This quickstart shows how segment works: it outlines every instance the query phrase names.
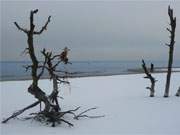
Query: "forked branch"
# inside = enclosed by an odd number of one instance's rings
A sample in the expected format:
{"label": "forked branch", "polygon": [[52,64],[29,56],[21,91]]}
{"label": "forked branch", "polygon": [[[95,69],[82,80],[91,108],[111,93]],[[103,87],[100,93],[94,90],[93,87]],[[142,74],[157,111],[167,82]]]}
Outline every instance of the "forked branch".
{"label": "forked branch", "polygon": [[6,123],[8,121],[13,118],[15,118],[19,115],[23,113],[25,111],[29,109],[34,107],[40,103],[40,101],[37,101],[32,104],[18,111],[17,111],[14,113],[9,117],[3,120],[2,123]]}
{"label": "forked branch", "polygon": [[142,67],[146,75],[144,78],[149,79],[151,83],[151,87],[147,87],[145,88],[150,90],[150,97],[154,97],[155,89],[155,82],[158,80],[155,80],[155,79],[148,70],[144,61],[143,59],[142,62]]}
{"label": "forked branch", "polygon": [[93,116],[86,115],[85,113],[90,111],[93,110],[98,109],[95,107],[91,108],[90,108],[80,113],[74,117],[74,119],[79,120],[79,118],[85,117],[88,118],[98,118],[105,117],[105,115]]}
{"label": "forked branch", "polygon": [[40,35],[44,30],[47,30],[47,26],[50,21],[51,17],[52,16],[49,16],[45,24],[41,29],[40,31],[34,31],[34,34]]}
{"label": "forked branch", "polygon": [[19,29],[18,30],[22,31],[27,34],[28,32],[28,30],[23,28],[19,26],[17,22],[14,22],[15,26]]}

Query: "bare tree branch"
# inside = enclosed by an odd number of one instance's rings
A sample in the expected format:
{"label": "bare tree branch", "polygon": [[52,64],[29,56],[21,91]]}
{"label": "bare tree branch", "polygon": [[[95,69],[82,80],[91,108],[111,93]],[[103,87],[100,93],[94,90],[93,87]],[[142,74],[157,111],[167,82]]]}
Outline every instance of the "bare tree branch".
{"label": "bare tree branch", "polygon": [[24,64],[23,68],[25,68],[26,72],[31,68],[32,68],[32,65],[29,65],[25,66]]}
{"label": "bare tree branch", "polygon": [[166,43],[164,44],[169,47],[170,47],[170,44]]}
{"label": "bare tree branch", "polygon": [[50,59],[53,60],[58,57],[60,57],[59,53],[58,55],[55,55]]}
{"label": "bare tree branch", "polygon": [[85,117],[90,118],[98,118],[105,117],[105,115],[95,116],[91,116],[85,115],[85,113],[90,111],[93,110],[98,109],[95,107],[91,108],[90,108],[80,113],[74,117],[74,119],[79,120],[79,118]]}
{"label": "bare tree branch", "polygon": [[42,68],[42,69],[38,76],[37,76],[39,80],[40,78],[43,74],[44,73],[44,69],[47,67],[45,66],[47,62],[47,58],[45,58]]}
{"label": "bare tree branch", "polygon": [[47,21],[43,27],[42,27],[40,31],[34,31],[34,34],[40,35],[44,30],[47,30],[47,26],[50,21],[51,16],[49,16]]}
{"label": "bare tree branch", "polygon": [[62,121],[67,124],[71,127],[75,126],[71,123],[63,119],[60,119],[60,121]]}
{"label": "bare tree branch", "polygon": [[155,89],[154,91],[155,83],[156,81],[154,77],[153,78],[150,72],[149,72],[143,59],[142,62],[142,67],[146,75],[144,78],[149,79],[150,79],[151,83],[151,87],[147,87],[145,88],[150,90],[150,97],[154,97],[154,95]]}
{"label": "bare tree branch", "polygon": [[22,53],[20,55],[21,57],[24,53],[25,55],[29,53],[29,48],[25,48],[23,52],[22,50]]}
{"label": "bare tree branch", "polygon": [[17,22],[14,22],[15,26],[19,29],[17,30],[20,30],[27,34],[28,32],[28,30],[23,28],[19,26]]}
{"label": "bare tree branch", "polygon": [[59,61],[51,68],[54,69],[63,61]]}
{"label": "bare tree branch", "polygon": [[171,34],[172,32],[173,31],[168,28],[165,29],[170,32]]}
{"label": "bare tree branch", "polygon": [[61,83],[68,84],[70,84],[70,82],[62,80],[58,77],[57,76],[57,80]]}
{"label": "bare tree branch", "polygon": [[11,119],[16,117],[21,114],[25,111],[31,108],[32,108],[40,103],[40,101],[37,101],[32,104],[14,113],[9,117],[2,121],[2,123],[5,123]]}
{"label": "bare tree branch", "polygon": [[170,43],[168,44],[169,48],[169,53],[168,64],[168,68],[167,72],[166,81],[165,88],[164,97],[168,97],[169,95],[170,84],[171,76],[172,69],[173,59],[174,49],[175,41],[175,37],[176,21],[176,17],[173,16],[173,9],[170,8],[170,5],[168,8],[168,13],[170,21],[170,28],[167,28],[167,29],[170,33]]}
{"label": "bare tree branch", "polygon": [[59,116],[62,117],[66,114],[71,114],[75,117],[77,116],[75,115],[77,114],[73,113],[81,108],[79,107],[76,108],[71,110],[65,111],[60,113]]}

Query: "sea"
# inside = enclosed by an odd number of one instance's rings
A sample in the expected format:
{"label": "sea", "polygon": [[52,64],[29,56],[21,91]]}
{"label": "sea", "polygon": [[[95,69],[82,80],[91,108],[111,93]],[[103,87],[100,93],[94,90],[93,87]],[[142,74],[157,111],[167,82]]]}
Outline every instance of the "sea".
{"label": "sea", "polygon": [[[73,77],[78,77],[97,76],[117,75],[129,74],[134,73],[133,69],[141,69],[141,61],[72,61],[71,64],[63,65],[65,64],[61,64],[56,68],[59,70],[70,73],[68,74],[59,73],[62,77],[66,75],[66,76]],[[0,81],[17,80],[22,80],[31,79],[31,72],[26,70],[24,67],[24,66],[31,65],[31,62],[27,61],[1,61],[0,64]],[[146,61],[148,67],[149,65],[150,67],[151,62],[153,63],[155,68],[158,67],[167,67],[167,61]],[[174,67],[180,67],[180,61],[174,61],[173,66]],[[46,70],[41,78],[48,78],[48,73]]]}

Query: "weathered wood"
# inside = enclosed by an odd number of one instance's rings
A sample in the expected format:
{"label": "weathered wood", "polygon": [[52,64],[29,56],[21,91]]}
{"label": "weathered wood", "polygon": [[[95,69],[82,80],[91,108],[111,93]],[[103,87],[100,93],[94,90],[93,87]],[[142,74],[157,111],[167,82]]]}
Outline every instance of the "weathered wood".
{"label": "weathered wood", "polygon": [[[74,112],[78,110],[81,107],[77,107],[76,109],[63,112],[60,109],[60,107],[58,101],[58,92],[59,94],[58,85],[60,83],[65,83],[69,84],[69,82],[67,81],[61,80],[60,76],[58,76],[57,72],[59,72],[56,68],[62,61],[65,65],[69,63],[67,55],[69,50],[67,46],[61,54],[55,55],[53,56],[52,52],[46,52],[45,48],[44,50],[43,48],[42,55],[43,53],[45,59],[44,60],[43,64],[40,65],[40,63],[37,58],[35,52],[33,38],[34,35],[40,35],[43,31],[47,29],[47,25],[49,24],[51,16],[48,17],[48,19],[43,27],[39,31],[35,31],[34,18],[34,14],[38,13],[38,9],[37,9],[30,12],[30,28],[31,29],[27,30],[19,26],[17,22],[14,22],[15,26],[20,30],[27,34],[27,38],[28,48],[26,48],[24,52],[27,50],[27,52],[29,55],[32,62],[32,64],[25,67],[27,71],[28,70],[31,69],[32,83],[28,88],[28,92],[34,96],[38,101],[14,113],[9,117],[1,122],[5,123],[9,120],[16,117],[21,114],[25,111],[39,104],[40,102],[40,112],[36,113],[32,113],[36,116],[34,117],[29,117],[26,119],[34,119],[38,120],[42,122],[43,121],[47,123],[52,123],[53,128],[57,122],[59,125],[62,121],[70,126],[74,125],[68,121],[64,120],[62,117],[67,114],[71,114],[72,115],[76,118],[81,117],[86,117],[93,118],[93,116],[88,116],[83,114],[87,112],[87,111],[92,110],[92,108],[85,111],[77,115]],[[49,72],[50,79],[53,79],[53,90],[52,92],[48,97],[45,92],[39,88],[38,83],[39,80],[43,74],[45,69]],[[45,107],[43,111],[41,111],[41,102],[45,103]],[[54,64],[53,60],[55,59],[57,60]],[[66,73],[68,72],[63,72]],[[96,117],[95,115],[94,118]]]}
{"label": "weathered wood", "polygon": [[155,84],[156,80],[155,79],[148,70],[144,61],[143,59],[142,61],[142,67],[146,75],[144,78],[149,79],[151,83],[151,87],[147,87],[145,88],[150,90],[150,97],[154,97],[155,89]]}
{"label": "weathered wood", "polygon": [[175,37],[176,21],[176,17],[173,16],[173,9],[170,8],[170,5],[168,8],[168,13],[170,20],[170,28],[167,28],[167,30],[170,34],[170,43],[165,45],[168,45],[169,49],[169,54],[168,67],[166,81],[165,88],[164,97],[168,97],[169,95],[170,82],[171,78],[172,67],[173,61],[174,46],[175,42]]}
{"label": "weathered wood", "polygon": [[27,34],[28,52],[32,62],[32,65],[29,67],[26,67],[27,71],[30,67],[31,68],[31,74],[33,82],[32,83],[28,89],[28,92],[35,96],[38,100],[43,102],[45,105],[45,111],[47,111],[48,112],[50,108],[50,103],[47,96],[46,95],[38,86],[38,82],[44,71],[44,69],[46,62],[46,58],[42,68],[42,70],[38,75],[39,62],[36,57],[35,52],[33,38],[34,34],[40,34],[45,30],[47,29],[47,26],[50,21],[50,19],[51,17],[49,16],[47,21],[40,31],[39,32],[35,32],[34,17],[34,13],[35,15],[38,11],[38,9],[35,10],[32,10],[30,13],[30,29],[28,30],[24,29],[19,26],[17,22],[14,22],[15,26],[20,30],[26,33]]}
{"label": "weathered wood", "polygon": [[74,119],[79,120],[79,118],[85,118],[83,117],[90,118],[98,118],[105,117],[105,115],[93,116],[86,115],[85,113],[90,111],[93,110],[98,109],[95,107],[91,108],[90,108],[82,112],[77,115],[74,116]]}
{"label": "weathered wood", "polygon": [[[64,61],[64,59],[66,59],[67,61],[67,53],[66,51],[66,56],[64,56],[65,58],[63,59],[59,59],[61,58],[61,54],[63,53],[56,55],[54,55],[53,57],[52,52],[49,52],[45,50],[47,49],[43,49],[42,53],[47,61],[47,69],[49,73],[50,78],[53,80],[53,90],[51,94],[50,95],[50,99],[52,102],[53,104],[54,102],[57,110],[55,111],[59,111],[61,109],[59,104],[58,101],[58,96],[59,92],[58,87],[59,82],[61,82],[60,76],[56,73],[56,68],[60,63]],[[56,58],[58,58],[58,62],[57,60],[56,63],[53,63],[53,60]],[[64,62],[66,65],[68,61],[66,63]],[[64,50],[67,51],[67,50],[68,49]],[[64,81],[63,83],[65,83]]]}
{"label": "weathered wood", "polygon": [[40,103],[40,101],[37,101],[32,104],[14,113],[9,117],[3,120],[2,123],[6,123],[8,121],[13,118],[15,118],[21,114],[25,111],[29,109],[34,107]]}

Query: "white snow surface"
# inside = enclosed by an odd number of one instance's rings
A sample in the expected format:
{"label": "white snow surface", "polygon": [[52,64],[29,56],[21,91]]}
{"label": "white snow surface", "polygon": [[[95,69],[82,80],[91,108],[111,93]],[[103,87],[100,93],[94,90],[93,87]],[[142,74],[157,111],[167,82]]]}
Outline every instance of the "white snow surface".
{"label": "white snow surface", "polygon": [[[156,84],[156,97],[153,98],[149,97],[149,91],[144,88],[150,85],[149,80],[143,78],[144,74],[108,76],[96,77],[89,77],[68,79],[71,83],[71,87],[63,84],[60,89],[61,96],[63,96],[65,100],[60,100],[62,110],[74,109],[78,106],[82,106],[80,112],[88,108],[94,107],[98,107],[98,110],[93,110],[87,114],[90,115],[106,115],[102,118],[94,119],[83,118],[79,120],[73,120],[71,115],[66,116],[65,119],[73,123],[74,127],[69,127],[64,123],[54,128],[49,125],[42,124],[31,120],[23,121],[16,119],[10,120],[8,123],[0,125],[2,135],[57,135],[80,134],[84,135],[89,134],[103,134],[133,135],[137,134],[143,135],[147,135],[151,134],[156,135],[180,135],[180,98],[174,96],[180,84],[180,73],[173,73],[171,81],[170,94],[170,98],[163,98],[164,89],[166,74],[163,73],[159,74],[153,74],[158,81]],[[15,111],[27,106],[35,101],[34,97],[27,92],[27,88],[31,83],[31,81],[9,81],[5,82],[0,82],[1,90],[0,89],[1,99],[1,111],[0,120],[9,116]],[[40,80],[40,87],[50,93],[53,84],[48,80]],[[39,110],[39,106],[24,113],[20,117],[26,116],[30,113],[35,112]]]}

